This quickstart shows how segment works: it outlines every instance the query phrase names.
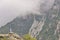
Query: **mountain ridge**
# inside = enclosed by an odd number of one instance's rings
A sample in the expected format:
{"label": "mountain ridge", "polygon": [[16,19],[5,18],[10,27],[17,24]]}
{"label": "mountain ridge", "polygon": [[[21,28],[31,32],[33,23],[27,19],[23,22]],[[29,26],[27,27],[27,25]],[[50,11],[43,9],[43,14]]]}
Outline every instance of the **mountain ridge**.
{"label": "mountain ridge", "polygon": [[[54,3],[53,6],[47,12],[46,11],[44,16],[44,12],[42,13],[43,15],[38,15],[36,14],[36,15],[35,14],[30,14],[23,17],[18,17],[15,19],[11,23],[9,23],[6,25],[4,27],[0,28],[0,33],[6,33],[9,32],[9,27],[11,27],[14,33],[14,32],[20,35],[24,35],[24,34],[30,33],[30,35],[37,38],[37,40],[60,40],[60,0],[55,0],[55,2]],[[45,24],[42,26],[42,24]],[[42,28],[41,30],[40,28]],[[41,22],[41,25],[40,22]],[[34,28],[34,27],[36,27]],[[43,10],[42,11],[43,11]],[[38,29],[39,29],[39,30]],[[38,34],[38,35],[37,35]]]}

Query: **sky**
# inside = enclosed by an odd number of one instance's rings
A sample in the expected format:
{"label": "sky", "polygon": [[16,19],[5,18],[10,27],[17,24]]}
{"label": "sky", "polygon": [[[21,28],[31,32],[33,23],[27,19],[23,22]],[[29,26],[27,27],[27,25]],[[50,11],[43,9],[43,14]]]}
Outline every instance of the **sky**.
{"label": "sky", "polygon": [[40,0],[0,0],[0,27],[6,24],[11,21],[16,17],[19,15],[22,16],[20,15],[24,15],[29,14],[25,12],[38,12],[39,8],[39,6]]}
{"label": "sky", "polygon": [[[8,22],[12,21],[14,18],[16,18],[19,14],[20,16],[26,15],[26,14],[30,14],[25,12],[31,12],[34,13],[35,15],[36,13],[39,14],[40,13],[40,4],[43,3],[45,4],[46,3],[46,5],[49,5],[43,8],[47,8],[48,9],[48,7],[50,7],[52,2],[53,3],[54,0],[50,0],[50,1],[46,0],[47,2],[45,2],[45,0],[0,0],[0,27],[8,23]],[[45,3],[44,2],[45,2]]]}

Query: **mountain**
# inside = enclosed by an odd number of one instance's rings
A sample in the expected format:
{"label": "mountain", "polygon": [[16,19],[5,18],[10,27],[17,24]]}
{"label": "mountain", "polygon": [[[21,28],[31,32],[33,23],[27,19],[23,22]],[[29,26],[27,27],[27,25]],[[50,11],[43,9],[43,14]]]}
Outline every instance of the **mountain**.
{"label": "mountain", "polygon": [[60,40],[60,0],[55,0],[53,4],[49,10],[45,11],[44,12],[45,8],[44,10],[42,8],[41,12],[42,10],[41,14],[43,15],[33,14],[29,14],[25,16],[21,17],[19,17],[19,16],[14,19],[13,21],[8,23],[0,28],[0,33],[8,33],[9,31],[10,26],[11,27],[13,32],[18,33],[16,34],[23,35],[29,33],[32,37],[36,37],[37,39],[38,40]]}
{"label": "mountain", "polygon": [[6,25],[1,27],[0,29],[0,33],[9,33],[9,28],[11,27],[13,32],[20,34],[21,32],[21,35],[27,33],[28,33],[28,31],[32,24],[33,20],[33,16],[32,15],[28,15],[24,17],[19,17],[15,18],[12,22],[7,23]]}
{"label": "mountain", "polygon": [[52,7],[46,12],[45,11],[46,15],[42,17],[41,21],[39,22],[36,20],[34,21],[30,29],[29,34],[31,34],[32,37],[37,37],[38,40],[60,40],[60,1],[59,0],[55,0],[55,1]]}

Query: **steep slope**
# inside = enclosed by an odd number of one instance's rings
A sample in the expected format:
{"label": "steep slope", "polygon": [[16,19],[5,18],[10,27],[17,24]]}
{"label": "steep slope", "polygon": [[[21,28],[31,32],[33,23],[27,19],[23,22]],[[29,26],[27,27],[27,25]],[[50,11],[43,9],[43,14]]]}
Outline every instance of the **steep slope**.
{"label": "steep slope", "polygon": [[[15,18],[12,22],[7,23],[6,25],[1,27],[0,29],[0,33],[9,33],[9,28],[11,27],[13,32],[18,33],[16,34],[22,35],[28,33],[29,30],[32,25],[32,24],[34,20],[34,15],[37,21],[39,21],[40,20],[42,16],[38,15],[30,14],[28,15],[27,15],[23,17],[19,17]],[[40,19],[39,20],[39,18],[40,18]]]}
{"label": "steep slope", "polygon": [[[32,25],[32,26],[29,32],[33,37],[37,37],[38,40],[60,40],[60,1],[59,0],[55,0],[55,1],[52,7],[51,7],[51,9],[48,10],[48,12],[46,13],[46,16],[45,16],[46,20],[44,20],[45,22],[44,22],[44,25],[42,26],[42,29],[40,30],[41,27],[41,24],[43,24],[43,22],[42,21],[43,21],[43,20],[39,22],[38,21],[35,21]],[[42,22],[42,23],[40,24],[40,22]],[[35,24],[37,24],[36,26]],[[38,24],[37,23],[38,22]],[[35,23],[36,22],[36,23]],[[38,24],[39,24],[39,25]],[[34,25],[35,25],[35,26]],[[40,26],[39,26],[40,25]],[[38,35],[38,36],[37,36]]]}
{"label": "steep slope", "polygon": [[9,31],[10,26],[11,27],[13,31],[14,32],[15,32],[21,35],[25,34],[29,32],[30,35],[34,37],[37,37],[38,40],[60,40],[60,0],[55,0],[53,6],[47,11],[43,11],[42,9],[42,13],[44,14],[45,12],[45,15],[39,15],[30,14],[23,17],[18,17],[11,22],[0,28],[0,33],[8,33]]}
{"label": "steep slope", "polygon": [[34,21],[29,31],[29,34],[33,37],[37,37],[42,29],[43,26],[46,19],[44,15],[42,15],[42,17],[40,21],[37,21],[34,17]]}
{"label": "steep slope", "polygon": [[8,33],[9,31],[10,26],[11,27],[13,32],[20,34],[24,34],[29,32],[28,31],[32,24],[33,20],[33,16],[32,15],[28,15],[24,17],[18,17],[13,20],[13,21],[8,23],[4,26],[0,28],[0,33]]}

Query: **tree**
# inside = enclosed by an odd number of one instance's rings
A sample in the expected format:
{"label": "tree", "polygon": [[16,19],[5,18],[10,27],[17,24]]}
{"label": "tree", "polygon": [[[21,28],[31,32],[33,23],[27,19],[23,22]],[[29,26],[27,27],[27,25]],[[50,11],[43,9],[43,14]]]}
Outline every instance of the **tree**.
{"label": "tree", "polygon": [[26,34],[23,36],[24,40],[35,40],[37,39],[32,37],[28,34]]}

